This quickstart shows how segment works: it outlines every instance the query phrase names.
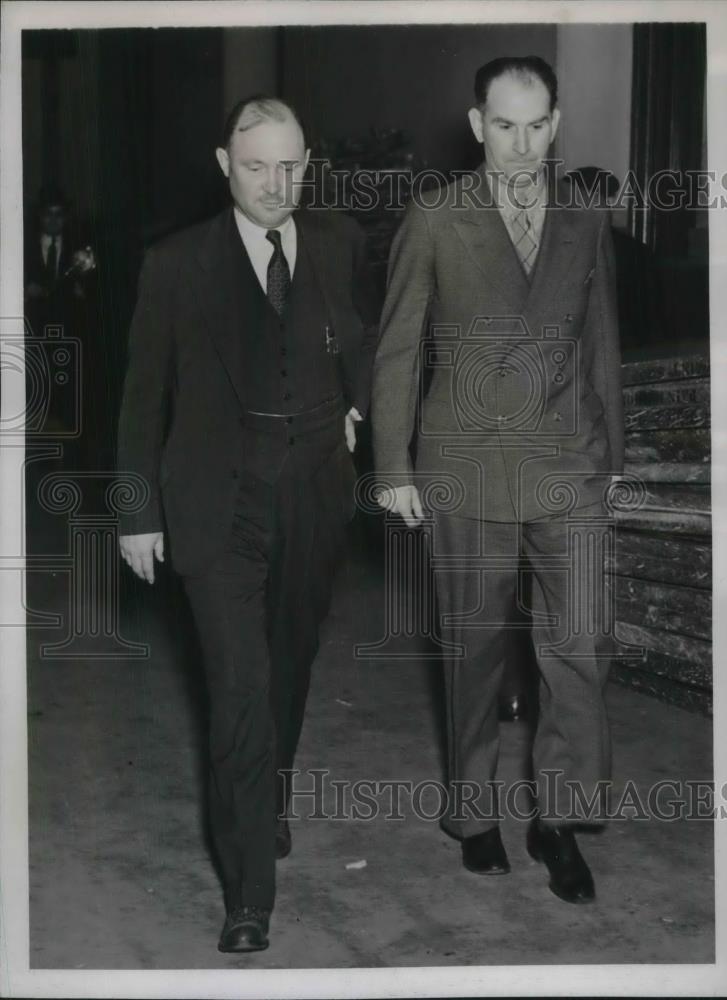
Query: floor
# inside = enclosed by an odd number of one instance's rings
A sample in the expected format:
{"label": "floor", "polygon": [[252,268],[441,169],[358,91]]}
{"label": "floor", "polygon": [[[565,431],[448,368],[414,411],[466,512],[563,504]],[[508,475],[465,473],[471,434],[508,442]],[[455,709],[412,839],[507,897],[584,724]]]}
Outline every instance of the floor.
{"label": "floor", "polygon": [[[292,823],[293,852],[278,865],[278,894],[268,951],[246,956],[222,956],[215,948],[223,920],[220,887],[209,857],[202,807],[204,776],[204,702],[188,615],[173,576],[165,568],[153,588],[122,575],[120,632],[127,641],[148,644],[148,655],[137,659],[99,659],[83,641],[68,660],[40,655],[39,646],[56,635],[36,628],[29,637],[29,747],[31,858],[31,969],[322,968],[599,963],[702,963],[714,961],[713,831],[711,822],[681,817],[672,822],[636,817],[634,807],[600,833],[579,837],[596,879],[598,898],[594,905],[576,908],[549,893],[545,871],[525,851],[525,821],[508,816],[502,830],[514,871],[508,876],[483,879],[461,867],[459,845],[403,799],[401,820],[386,818],[386,798],[373,819],[350,819],[350,802],[329,781],[351,782],[361,778],[442,782],[441,682],[437,662],[421,659],[422,641],[402,639],[387,659],[353,656],[353,643],[375,643],[384,633],[383,571],[360,534],[353,536],[317,661],[297,765],[302,769],[328,769],[323,800],[328,819],[302,818]],[[614,685],[608,688],[618,798],[623,790],[647,803],[648,790],[659,780],[707,781],[712,773],[711,721]],[[66,613],[69,583],[61,570],[30,575],[29,592],[33,608]],[[524,773],[530,732],[524,723],[503,725],[500,777],[514,781]],[[45,513],[36,527],[37,550],[62,552],[67,543],[65,521]],[[420,804],[433,813],[438,803],[431,784]]]}

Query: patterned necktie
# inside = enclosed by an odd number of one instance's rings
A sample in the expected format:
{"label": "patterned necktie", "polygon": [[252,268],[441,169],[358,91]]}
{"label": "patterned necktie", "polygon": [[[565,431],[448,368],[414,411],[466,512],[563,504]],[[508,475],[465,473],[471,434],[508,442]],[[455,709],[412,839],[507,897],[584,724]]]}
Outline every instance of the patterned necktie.
{"label": "patterned necktie", "polygon": [[534,264],[538,250],[538,244],[535,238],[531,222],[526,209],[521,209],[512,218],[513,239],[514,247],[528,276]]}
{"label": "patterned necktie", "polygon": [[266,238],[272,243],[274,250],[268,265],[267,276],[267,296],[271,304],[277,313],[281,315],[285,306],[291,283],[291,278],[288,263],[282,249],[280,231],[272,229],[266,234]]}
{"label": "patterned necktie", "polygon": [[56,239],[52,237],[47,250],[46,265],[46,269],[49,279],[54,282],[57,276],[58,255],[57,254]]}

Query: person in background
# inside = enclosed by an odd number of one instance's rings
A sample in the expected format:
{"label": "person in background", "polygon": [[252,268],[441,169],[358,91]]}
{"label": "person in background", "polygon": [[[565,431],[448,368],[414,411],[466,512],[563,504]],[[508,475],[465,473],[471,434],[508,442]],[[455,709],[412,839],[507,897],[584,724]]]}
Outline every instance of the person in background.
{"label": "person in background", "polygon": [[[64,377],[76,381],[65,391],[51,391],[46,429],[58,431],[63,435],[65,465],[78,465],[81,453],[80,440],[69,436],[80,430],[82,441],[84,429],[91,425],[94,418],[82,408],[95,393],[90,380],[102,381],[102,374],[97,370],[90,372],[89,353],[86,348],[95,308],[95,290],[96,256],[88,241],[83,238],[81,228],[73,216],[69,201],[59,187],[47,187],[41,190],[35,210],[25,228],[24,247],[24,289],[25,313],[31,336],[44,339],[48,327],[66,337],[77,338],[81,343],[81,351],[72,355],[80,360],[81,369],[71,372],[64,370]],[[81,402],[80,423],[77,403],[77,398]]]}

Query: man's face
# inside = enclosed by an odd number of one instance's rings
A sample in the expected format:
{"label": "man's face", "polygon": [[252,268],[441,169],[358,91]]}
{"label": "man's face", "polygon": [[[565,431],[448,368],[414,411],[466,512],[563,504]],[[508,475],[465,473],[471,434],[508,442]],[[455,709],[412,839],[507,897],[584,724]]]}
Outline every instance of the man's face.
{"label": "man's face", "polygon": [[509,73],[492,80],[484,109],[472,108],[469,113],[470,124],[478,141],[483,143],[488,169],[504,174],[506,182],[517,185],[530,183],[541,164],[556,133],[559,120],[559,109],[550,110],[549,91],[539,78],[533,77],[526,81]]}
{"label": "man's face", "polygon": [[47,205],[42,211],[40,216],[41,230],[43,234],[54,237],[62,235],[64,229],[66,217],[65,208],[61,205]]}
{"label": "man's face", "polygon": [[235,131],[227,149],[218,148],[216,153],[221,169],[229,181],[230,189],[235,204],[251,221],[264,228],[274,228],[280,226],[296,207],[301,195],[301,183],[308,159],[301,129],[293,118],[281,122],[265,119],[244,131]]}

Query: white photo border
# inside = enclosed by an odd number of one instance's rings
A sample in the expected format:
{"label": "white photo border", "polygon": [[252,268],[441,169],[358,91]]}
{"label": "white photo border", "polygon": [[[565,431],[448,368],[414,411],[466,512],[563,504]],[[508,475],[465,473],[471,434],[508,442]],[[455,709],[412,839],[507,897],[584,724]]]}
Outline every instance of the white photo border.
{"label": "white photo border", "polygon": [[[355,969],[125,971],[113,970],[34,970],[29,968],[27,708],[25,631],[21,628],[2,627],[0,639],[0,995],[10,997],[349,997],[535,995],[540,996],[698,996],[721,995],[726,983],[725,936],[727,825],[717,820],[715,828],[716,962],[712,965],[621,965]],[[0,218],[0,317],[22,317],[22,226],[21,31],[25,28],[190,27],[301,24],[467,23],[697,21],[707,22],[708,72],[708,168],[727,173],[727,6],[719,0],[612,2],[524,0],[520,2],[439,0],[414,2],[291,0],[168,3],[164,2],[17,2],[3,2],[0,47]],[[721,210],[709,216],[710,272],[714,606],[718,610],[727,590],[727,391],[727,212]],[[23,447],[0,446],[0,558],[17,552],[22,529],[21,490]],[[727,645],[727,616],[714,615],[714,747],[715,789],[727,788],[724,722],[727,718],[727,681],[719,671]],[[18,588],[14,573],[0,571],[0,608],[18,613]],[[22,387],[3,373],[2,404],[5,413],[23,411]]]}

